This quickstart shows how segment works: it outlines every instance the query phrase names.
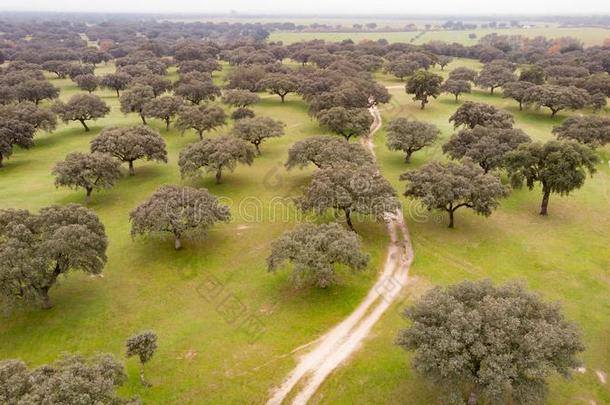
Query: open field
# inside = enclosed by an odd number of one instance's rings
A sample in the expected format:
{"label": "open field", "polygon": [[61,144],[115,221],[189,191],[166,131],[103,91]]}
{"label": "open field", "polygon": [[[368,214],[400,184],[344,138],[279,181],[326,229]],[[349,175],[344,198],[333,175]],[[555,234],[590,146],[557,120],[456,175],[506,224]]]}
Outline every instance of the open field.
{"label": "open field", "polygon": [[[602,28],[593,27],[573,28],[539,26],[532,28],[510,28],[498,30],[478,28],[474,30],[456,31],[429,31],[412,42],[414,44],[422,44],[430,41],[437,40],[448,42],[456,42],[466,45],[474,45],[483,36],[495,32],[501,35],[522,35],[529,38],[540,36],[545,36],[549,39],[570,36],[580,39],[587,46],[602,45],[606,39],[610,38],[610,30]],[[364,40],[372,40],[385,39],[390,42],[409,42],[418,35],[421,31],[415,32],[356,32],[352,33],[342,32],[326,32],[322,33],[308,32],[271,32],[270,41],[281,41],[286,44],[302,41],[317,39],[323,39],[331,42],[351,39],[356,42]],[[475,33],[477,38],[469,38],[470,33]]]}
{"label": "open field", "polygon": [[[298,222],[293,206],[273,202],[297,195],[313,170],[287,172],[282,166],[291,143],[323,132],[316,121],[308,117],[306,104],[291,94],[283,105],[277,96],[262,95],[262,101],[253,107],[257,114],[286,121],[286,136],[262,144],[262,154],[251,167],[239,166],[234,174],[226,173],[223,184],[216,185],[209,174],[200,180],[180,180],[177,163],[178,152],[197,136],[193,133],[166,132],[160,122],[151,121],[168,144],[169,161],[167,165],[137,161],[135,177],[124,177],[113,189],[94,194],[91,207],[101,217],[110,240],[109,259],[102,279],[72,274],[51,290],[55,306],[51,311],[25,310],[10,315],[0,321],[0,358],[18,357],[35,366],[53,360],[63,351],[90,353],[104,350],[122,357],[125,338],[142,329],[155,329],[159,336],[159,350],[146,369],[153,388],[140,387],[136,360],[128,360],[129,383],[120,391],[127,396],[136,394],[149,403],[264,403],[271,387],[278,385],[296,363],[292,350],[317,338],[352,311],[366,294],[385,258],[387,239],[384,225],[362,220],[355,223],[372,261],[364,274],[343,274],[343,282],[333,288],[294,290],[288,283],[287,271],[268,275],[265,264],[270,241]],[[610,294],[609,264],[610,194],[610,146],[599,150],[605,163],[598,166],[598,173],[570,197],[551,196],[548,219],[536,215],[541,196],[538,189],[514,191],[488,219],[463,210],[457,211],[455,230],[447,230],[444,216],[428,212],[412,202],[401,198],[416,254],[404,301],[392,307],[354,358],[323,385],[314,400],[320,403],[435,403],[436,392],[415,375],[408,363],[410,356],[392,344],[398,329],[407,325],[398,314],[407,303],[431,286],[488,277],[496,281],[522,280],[547,299],[560,301],[568,317],[581,326],[587,350],[582,357],[587,372],[570,381],[552,380],[550,403],[559,405],[593,399],[599,404],[610,403],[610,391],[595,377],[594,370],[609,372]],[[34,210],[55,203],[83,202],[85,193],[54,188],[50,169],[69,152],[88,150],[89,142],[104,126],[140,123],[136,114],[122,115],[114,92],[96,91],[112,108],[111,114],[91,125],[92,131],[86,134],[79,124],[61,125],[54,133],[38,135],[34,149],[16,152],[0,171],[0,208],[19,207]],[[162,184],[184,184],[207,188],[229,205],[234,217],[231,223],[215,226],[205,241],[185,241],[185,249],[175,253],[171,240],[130,239],[128,213]],[[406,116],[434,123],[441,128],[443,141],[453,132],[447,120],[458,105],[446,94],[431,102],[424,111],[399,87],[388,105],[381,106],[384,123],[397,116]],[[551,129],[570,113],[561,113],[552,120],[546,111],[519,111],[514,101],[476,91],[462,99],[482,101],[502,107],[515,115],[517,125],[538,141],[552,138]],[[434,159],[443,159],[440,144],[415,154],[410,165],[405,165],[402,154],[386,150],[384,128],[376,134],[376,154],[383,173],[400,192],[405,187],[397,180],[400,173]],[[70,80],[52,79],[64,99],[79,91]],[[239,326],[246,317],[261,323],[256,336]],[[378,72],[375,79],[390,86],[402,85],[395,79]],[[458,60],[445,69],[477,65],[474,61]],[[110,64],[97,68],[97,75],[114,70]],[[214,78],[220,83],[226,68]]]}

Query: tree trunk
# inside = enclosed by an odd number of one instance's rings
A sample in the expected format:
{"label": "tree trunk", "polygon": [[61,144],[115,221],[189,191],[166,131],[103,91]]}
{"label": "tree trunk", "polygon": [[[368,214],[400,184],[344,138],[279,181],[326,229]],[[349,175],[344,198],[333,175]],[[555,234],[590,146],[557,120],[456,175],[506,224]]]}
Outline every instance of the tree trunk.
{"label": "tree trunk", "polygon": [[410,163],[411,156],[413,152],[414,151],[408,150],[407,149],[405,159],[405,163]]}
{"label": "tree trunk", "polygon": [[219,167],[217,170],[215,177],[216,181],[216,184],[220,184],[221,183],[222,167]]}
{"label": "tree trunk", "polygon": [[147,125],[147,124],[144,114],[140,113],[140,115],[143,125]]}
{"label": "tree trunk", "polygon": [[175,238],[175,250],[180,250],[182,247],[181,237],[178,235],[176,235]]}
{"label": "tree trunk", "polygon": [[49,289],[48,287],[44,287],[40,290],[42,297],[41,308],[46,310],[51,309],[53,305],[52,304],[50,298],[48,294]]}
{"label": "tree trunk", "polygon": [[166,131],[169,131],[170,127],[170,118],[167,118],[165,119],[166,123]]}
{"label": "tree trunk", "polygon": [[472,391],[469,396],[467,404],[470,405],[477,405],[478,402],[476,393],[473,391]]}
{"label": "tree trunk", "polygon": [[458,98],[459,94],[455,94],[455,102],[457,103],[458,102]]}
{"label": "tree trunk", "polygon": [[200,140],[203,140],[203,131],[201,130],[202,131],[198,131],[198,134],[200,138]]}
{"label": "tree trunk", "polygon": [[540,215],[545,216],[548,214],[548,206],[550,194],[550,191],[545,189],[547,188],[543,186],[543,197],[541,205]]}
{"label": "tree trunk", "polygon": [[257,155],[261,155],[260,149],[259,145],[261,144],[259,143],[254,143],[255,148],[257,153]]}
{"label": "tree trunk", "polygon": [[522,111],[523,110],[522,105],[522,101],[519,101],[519,110]]}
{"label": "tree trunk", "polygon": [[80,121],[84,128],[87,133],[89,131],[89,127],[86,125],[85,120],[81,119],[78,121]]}
{"label": "tree trunk", "polygon": [[280,98],[281,98],[281,102],[284,103],[285,101],[285,94],[279,94]]}
{"label": "tree trunk", "polygon": [[560,110],[556,110],[551,108],[551,117],[555,117],[556,113]]}
{"label": "tree trunk", "polygon": [[135,175],[135,171],[134,167],[133,160],[131,160],[128,162],[129,168],[129,175],[131,176]]}
{"label": "tree trunk", "polygon": [[351,215],[349,210],[345,210],[345,215],[346,221],[351,231],[356,232],[351,220]]}
{"label": "tree trunk", "polygon": [[0,153],[0,167],[3,167],[3,160],[4,156]]}
{"label": "tree trunk", "polygon": [[117,98],[118,97],[120,97],[119,89],[116,89]]}
{"label": "tree trunk", "polygon": [[91,201],[91,194],[93,189],[91,188],[86,188],[86,196],[85,200],[86,204],[89,204]]}
{"label": "tree trunk", "polygon": [[493,95],[494,93],[494,88],[496,88],[492,86],[490,89],[490,94]]}
{"label": "tree trunk", "polygon": [[420,109],[422,109],[422,111],[425,107],[425,103],[426,105],[427,100],[423,99],[421,101],[421,105]]}
{"label": "tree trunk", "polygon": [[449,223],[448,228],[454,228],[454,212],[451,208],[449,211],[448,209],[449,217]]}
{"label": "tree trunk", "polygon": [[145,376],[144,369],[144,365],[145,364],[141,363],[140,368],[140,373],[139,373],[141,384],[145,387],[149,387],[152,385],[146,381]]}

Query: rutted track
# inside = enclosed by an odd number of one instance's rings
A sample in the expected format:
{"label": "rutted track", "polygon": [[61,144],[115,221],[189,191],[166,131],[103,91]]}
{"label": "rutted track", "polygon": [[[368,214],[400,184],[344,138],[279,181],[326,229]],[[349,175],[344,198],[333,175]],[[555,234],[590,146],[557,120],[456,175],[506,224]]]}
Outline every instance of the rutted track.
{"label": "rutted track", "polygon": [[[413,259],[413,252],[407,228],[401,209],[387,218],[387,226],[390,242],[384,267],[377,281],[364,300],[349,316],[317,340],[313,349],[300,358],[296,367],[282,384],[272,393],[267,405],[280,405],[298,384],[292,404],[306,404],[329,374],[356,351],[373,326],[390,306],[408,280],[409,269]],[[381,116],[376,106],[369,110],[374,119],[369,136],[362,139],[363,145],[375,156],[372,137],[382,127]]]}

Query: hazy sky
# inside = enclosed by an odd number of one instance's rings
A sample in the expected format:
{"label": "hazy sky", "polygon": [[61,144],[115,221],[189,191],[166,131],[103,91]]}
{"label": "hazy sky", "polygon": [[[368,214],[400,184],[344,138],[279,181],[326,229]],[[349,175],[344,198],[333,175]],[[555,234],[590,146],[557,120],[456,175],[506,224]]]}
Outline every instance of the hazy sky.
{"label": "hazy sky", "polygon": [[0,0],[0,10],[55,11],[81,11],[122,12],[227,13],[233,10],[244,13],[310,13],[325,14],[329,13],[372,14],[397,13],[442,14],[533,14],[585,14],[610,13],[610,0],[445,0],[274,0]]}

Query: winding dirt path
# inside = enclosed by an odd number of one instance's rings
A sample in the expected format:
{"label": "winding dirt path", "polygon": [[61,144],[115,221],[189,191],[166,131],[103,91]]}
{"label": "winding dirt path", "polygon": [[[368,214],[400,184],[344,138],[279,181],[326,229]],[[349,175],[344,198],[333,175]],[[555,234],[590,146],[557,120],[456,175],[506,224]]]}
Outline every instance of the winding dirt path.
{"label": "winding dirt path", "polygon": [[[407,227],[400,209],[396,213],[389,215],[386,221],[390,242],[384,267],[377,281],[364,300],[350,315],[324,335],[315,341],[315,346],[311,351],[301,357],[296,367],[282,384],[272,392],[268,405],[280,405],[292,391],[295,391],[292,403],[296,405],[306,404],[331,372],[339,366],[357,350],[374,325],[395,300],[408,280],[409,269],[413,259],[413,252]],[[382,126],[380,114],[376,106],[369,110],[374,119],[369,136],[362,139],[362,143],[375,156],[372,137]]]}

